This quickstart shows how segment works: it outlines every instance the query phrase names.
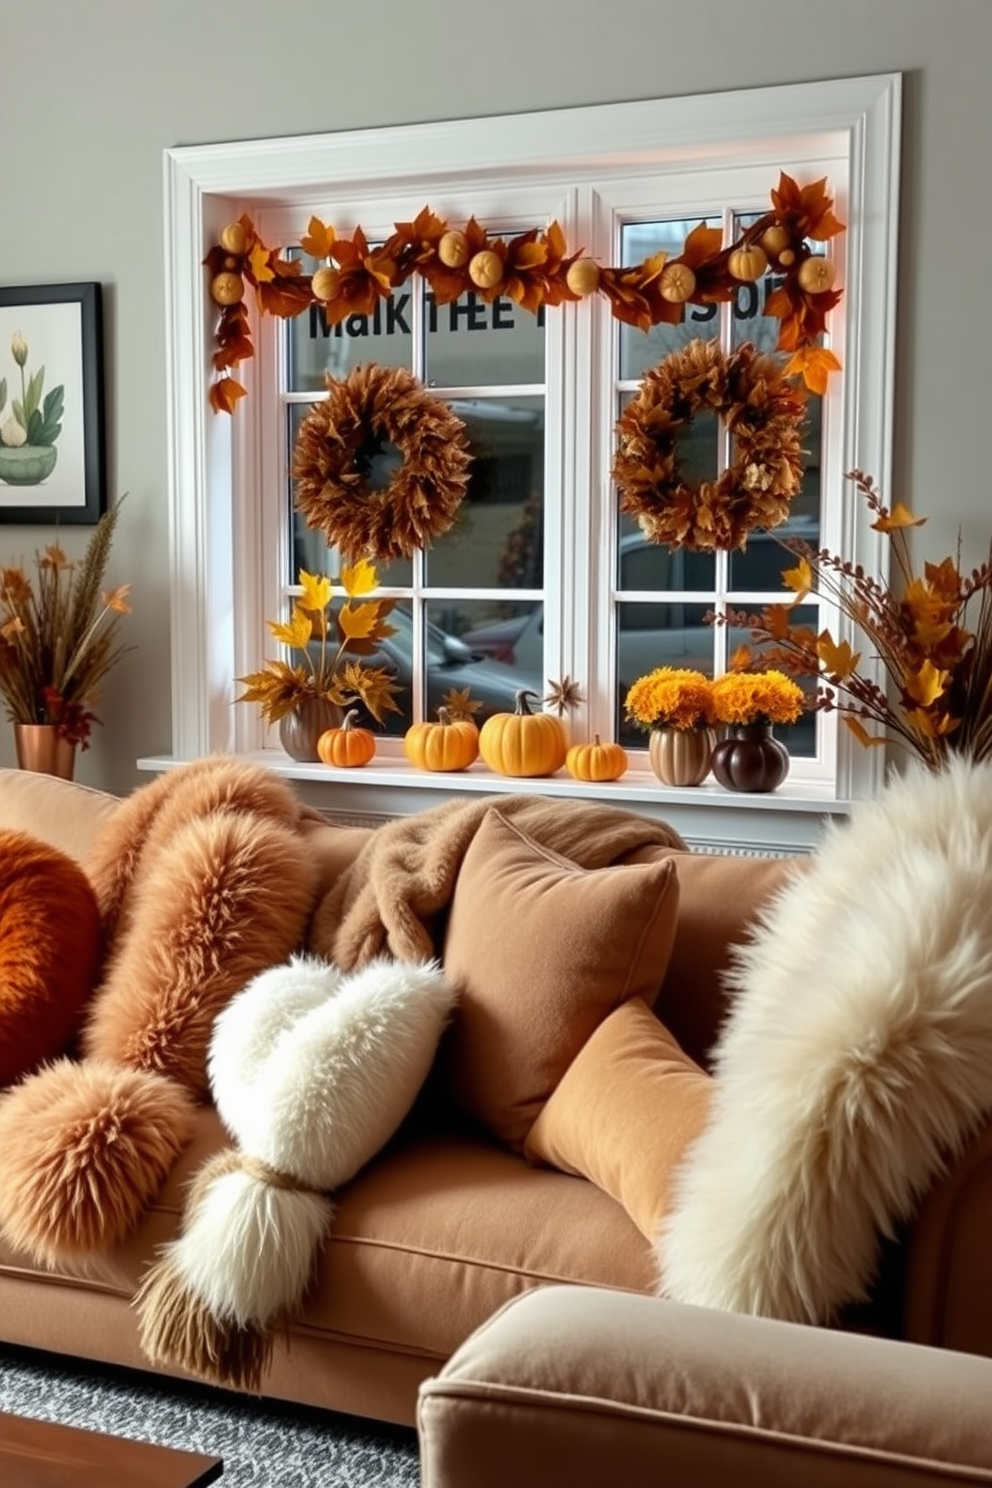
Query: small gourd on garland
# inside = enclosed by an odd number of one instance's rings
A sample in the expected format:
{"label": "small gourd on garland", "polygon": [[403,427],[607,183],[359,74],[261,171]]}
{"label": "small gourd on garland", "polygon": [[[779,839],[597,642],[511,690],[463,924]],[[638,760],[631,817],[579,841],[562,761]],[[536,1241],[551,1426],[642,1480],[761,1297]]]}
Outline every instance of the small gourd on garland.
{"label": "small gourd on garland", "polygon": [[403,745],[406,756],[417,768],[438,772],[456,772],[466,769],[477,759],[479,752],[479,731],[475,723],[469,718],[455,716],[449,708],[443,705],[437,709],[437,722],[425,721],[413,724],[404,735]]}
{"label": "small gourd on garland", "polygon": [[597,733],[592,742],[575,744],[569,748],[565,761],[566,770],[572,778],[584,782],[604,782],[620,779],[628,768],[629,760],[625,749],[617,742],[602,742]]}
{"label": "small gourd on garland", "polygon": [[522,689],[516,693],[515,713],[494,713],[484,722],[479,732],[479,751],[485,764],[497,774],[514,777],[533,777],[553,774],[564,764],[568,746],[565,735],[558,720],[552,714],[531,712],[529,699],[538,697],[531,689]]}
{"label": "small gourd on garland", "polygon": [[363,766],[373,759],[376,751],[375,735],[369,730],[356,725],[355,721],[359,716],[358,709],[350,709],[345,715],[340,727],[327,729],[318,737],[317,748],[319,758],[326,764],[339,768],[353,768]]}

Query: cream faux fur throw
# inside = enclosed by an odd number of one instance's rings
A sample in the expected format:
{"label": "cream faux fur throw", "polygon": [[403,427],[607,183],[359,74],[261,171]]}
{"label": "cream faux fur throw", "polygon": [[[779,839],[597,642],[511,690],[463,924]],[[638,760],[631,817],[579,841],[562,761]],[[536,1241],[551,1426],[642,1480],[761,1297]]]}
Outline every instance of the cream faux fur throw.
{"label": "cream faux fur throw", "polygon": [[493,804],[533,839],[585,868],[607,867],[645,846],[685,849],[686,843],[672,827],[605,804],[518,794],[453,802],[382,825],[322,900],[315,914],[309,942],[310,949],[348,970],[384,954],[413,963],[431,958],[436,952],[434,938],[440,916],[450,903],[461,862],[476,830]]}
{"label": "cream faux fur throw", "polygon": [[831,827],[808,872],[796,875],[768,906],[729,974],[732,1005],[714,1052],[715,1087],[710,1121],[676,1177],[674,1200],[658,1236],[659,1290],[677,1301],[812,1323],[827,1321],[843,1303],[864,1299],[876,1265],[879,1241],[903,1221],[992,1106],[992,765],[955,760],[935,775],[915,764],[872,800],[857,803],[847,824]]}

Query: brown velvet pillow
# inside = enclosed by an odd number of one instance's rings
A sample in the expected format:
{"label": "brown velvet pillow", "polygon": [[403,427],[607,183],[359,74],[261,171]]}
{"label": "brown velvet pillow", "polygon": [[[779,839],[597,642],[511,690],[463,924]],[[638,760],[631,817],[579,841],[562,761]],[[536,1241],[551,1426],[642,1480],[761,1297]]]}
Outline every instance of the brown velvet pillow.
{"label": "brown velvet pillow", "polygon": [[673,1174],[692,1141],[703,1131],[709,1112],[713,1080],[686,1054],[644,1001],[635,998],[614,1011],[591,1036],[563,1077],[526,1137],[524,1155],[589,1179],[622,1204],[638,1228],[653,1242],[669,1202]]}
{"label": "brown velvet pillow", "polygon": [[674,936],[678,905],[678,883],[671,860],[587,870],[534,841],[493,808],[483,819],[466,852],[455,887],[443,953],[444,968],[458,989],[459,1000],[440,1054],[441,1074],[460,1106],[518,1151],[543,1105],[589,1036],[616,1007],[633,996],[652,1003],[664,977]]}
{"label": "brown velvet pillow", "polygon": [[83,1005],[97,983],[102,949],[102,929],[95,893],[81,867],[65,853],[19,830],[1,829],[0,834],[0,1086],[8,1085],[66,1051],[80,1022]]}

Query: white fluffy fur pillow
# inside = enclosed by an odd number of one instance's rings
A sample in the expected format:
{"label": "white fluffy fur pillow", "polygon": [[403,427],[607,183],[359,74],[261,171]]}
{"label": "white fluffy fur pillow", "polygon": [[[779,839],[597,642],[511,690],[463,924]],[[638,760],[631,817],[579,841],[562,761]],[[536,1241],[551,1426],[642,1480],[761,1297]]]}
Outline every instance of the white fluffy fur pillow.
{"label": "white fluffy fur pillow", "polygon": [[857,803],[847,824],[831,827],[808,872],[795,876],[770,903],[728,977],[733,1003],[716,1048],[714,1098],[710,1120],[677,1177],[674,1201],[657,1240],[661,1293],[683,1302],[795,1320],[823,1322],[843,1303],[864,1298],[877,1258],[879,1238],[907,1215],[992,1104],[992,764],[976,766],[957,759],[938,775],[914,765],[872,801]]}

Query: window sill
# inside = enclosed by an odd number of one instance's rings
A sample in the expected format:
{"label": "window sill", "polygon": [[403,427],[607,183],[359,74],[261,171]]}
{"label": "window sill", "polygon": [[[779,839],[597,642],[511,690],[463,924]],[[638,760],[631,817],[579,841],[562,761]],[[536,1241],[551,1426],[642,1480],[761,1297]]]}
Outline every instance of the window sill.
{"label": "window sill", "polygon": [[[396,758],[375,759],[361,769],[339,769],[319,763],[296,763],[280,750],[263,750],[240,756],[295,782],[300,797],[335,820],[372,824],[383,819],[411,814],[450,801],[484,793],[494,796],[518,793],[607,802],[671,824],[696,850],[740,853],[781,854],[809,852],[821,838],[828,818],[846,816],[850,803],[811,786],[786,780],[773,794],[733,793],[710,781],[692,789],[664,787],[649,770],[630,769],[619,781],[590,784],[573,780],[562,771],[551,777],[512,779],[495,774],[479,762],[460,773],[426,773]],[[138,759],[137,768],[159,774],[179,767],[186,761],[171,754]]]}

